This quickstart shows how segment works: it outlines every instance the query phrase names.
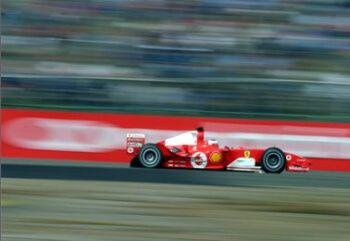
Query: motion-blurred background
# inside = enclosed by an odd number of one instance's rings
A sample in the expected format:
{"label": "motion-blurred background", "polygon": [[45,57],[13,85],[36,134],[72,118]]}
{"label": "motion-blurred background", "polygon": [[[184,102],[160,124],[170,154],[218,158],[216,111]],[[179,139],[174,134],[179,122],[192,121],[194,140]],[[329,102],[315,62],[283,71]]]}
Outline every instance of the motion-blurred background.
{"label": "motion-blurred background", "polygon": [[7,107],[35,107],[94,110],[109,112],[123,112],[213,116],[323,120],[341,122],[350,122],[350,1],[346,0],[181,0],[4,0],[2,6],[2,104]]}

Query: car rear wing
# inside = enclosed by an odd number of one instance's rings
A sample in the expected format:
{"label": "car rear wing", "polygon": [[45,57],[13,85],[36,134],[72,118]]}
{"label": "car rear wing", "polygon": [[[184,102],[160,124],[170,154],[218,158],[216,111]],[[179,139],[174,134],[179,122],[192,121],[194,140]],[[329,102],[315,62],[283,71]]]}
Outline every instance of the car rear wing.
{"label": "car rear wing", "polygon": [[139,151],[142,146],[144,145],[145,141],[145,135],[143,134],[138,134],[128,133],[127,136],[127,144],[126,149],[127,147],[127,153],[130,154],[134,154],[132,155],[138,154]]}

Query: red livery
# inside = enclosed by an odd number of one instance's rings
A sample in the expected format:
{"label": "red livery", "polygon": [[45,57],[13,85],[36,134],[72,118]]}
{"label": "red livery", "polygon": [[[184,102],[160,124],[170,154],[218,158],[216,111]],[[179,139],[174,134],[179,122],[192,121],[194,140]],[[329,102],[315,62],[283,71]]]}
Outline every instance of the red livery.
{"label": "red livery", "polygon": [[149,143],[145,143],[145,135],[141,134],[127,134],[127,151],[132,157],[131,166],[136,167],[157,168],[155,167],[176,168],[199,169],[228,170],[239,171],[263,171],[269,173],[280,173],[284,171],[296,171],[304,172],[309,171],[310,162],[306,159],[291,153],[284,152],[278,148],[272,147],[265,149],[255,149],[239,147],[235,148],[225,147],[221,148],[216,140],[211,139],[207,140],[204,137],[204,131],[201,127],[194,131],[189,131],[174,137],[166,139],[155,144]]}

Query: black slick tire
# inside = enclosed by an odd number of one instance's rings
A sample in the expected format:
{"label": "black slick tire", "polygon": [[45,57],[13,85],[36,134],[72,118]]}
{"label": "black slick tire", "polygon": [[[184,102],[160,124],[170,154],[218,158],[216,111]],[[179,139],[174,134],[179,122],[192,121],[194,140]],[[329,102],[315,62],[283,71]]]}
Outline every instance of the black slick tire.
{"label": "black slick tire", "polygon": [[148,168],[156,168],[160,166],[163,160],[163,156],[161,151],[158,147],[158,146],[154,144],[149,143],[142,146],[142,147],[139,152],[138,157],[139,164],[143,167]]}
{"label": "black slick tire", "polygon": [[280,148],[271,147],[271,148],[266,149],[263,154],[261,161],[261,166],[263,170],[267,173],[280,173],[285,169],[286,163],[286,159],[285,155],[282,150],[278,149]]}

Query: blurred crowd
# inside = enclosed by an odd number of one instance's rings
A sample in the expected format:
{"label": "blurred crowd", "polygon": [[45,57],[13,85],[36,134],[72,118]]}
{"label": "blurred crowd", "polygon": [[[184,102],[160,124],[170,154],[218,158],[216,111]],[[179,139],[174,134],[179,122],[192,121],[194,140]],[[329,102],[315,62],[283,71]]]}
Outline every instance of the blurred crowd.
{"label": "blurred crowd", "polygon": [[267,116],[326,118],[350,118],[350,0],[344,0],[162,0],[4,0],[2,12],[2,83],[4,103],[8,105],[25,106],[58,106],[67,108],[156,112],[161,113],[172,112],[180,114],[228,115]]}

